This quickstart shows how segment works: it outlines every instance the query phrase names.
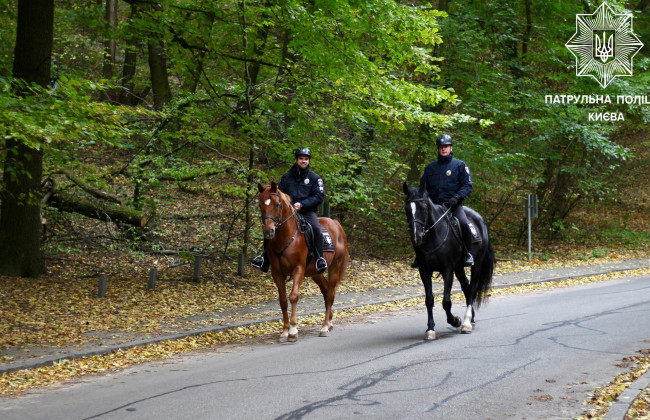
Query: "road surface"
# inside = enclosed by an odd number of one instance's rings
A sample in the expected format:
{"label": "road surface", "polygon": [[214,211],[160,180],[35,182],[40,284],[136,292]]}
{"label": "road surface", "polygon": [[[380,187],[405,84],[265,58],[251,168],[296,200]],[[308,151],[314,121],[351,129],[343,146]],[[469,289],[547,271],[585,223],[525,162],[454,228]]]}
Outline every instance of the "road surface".
{"label": "road surface", "polygon": [[[338,325],[329,338],[318,338],[316,327],[302,328],[299,342],[292,344],[267,341],[255,344],[221,347],[215,350],[142,365],[105,377],[89,377],[57,388],[41,390],[20,398],[0,398],[0,418],[5,420],[50,419],[315,419],[409,418],[414,419],[570,419],[583,413],[583,402],[594,388],[605,384],[625,369],[620,360],[643,348],[650,348],[650,276],[640,276],[547,291],[495,297],[477,311],[477,325],[473,334],[463,335],[446,325],[439,299],[434,310],[438,340],[423,341],[426,324],[425,309],[365,318],[363,322]],[[454,314],[462,315],[462,307],[455,305]]]}

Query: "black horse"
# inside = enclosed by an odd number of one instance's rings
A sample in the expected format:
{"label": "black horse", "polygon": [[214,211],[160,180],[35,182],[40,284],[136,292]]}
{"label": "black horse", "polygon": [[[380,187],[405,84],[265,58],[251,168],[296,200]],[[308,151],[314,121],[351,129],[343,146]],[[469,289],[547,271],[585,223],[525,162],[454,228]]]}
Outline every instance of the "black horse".
{"label": "black horse", "polygon": [[[433,312],[434,299],[432,291],[432,274],[437,271],[442,275],[444,283],[444,294],[442,304],[447,316],[447,322],[455,328],[461,327],[461,333],[471,333],[474,322],[474,305],[477,309],[486,298],[491,285],[495,260],[494,252],[489,241],[487,225],[479,214],[468,207],[464,207],[473,236],[471,253],[474,257],[474,264],[471,268],[471,282],[467,278],[464,268],[465,251],[458,223],[445,206],[434,204],[425,189],[409,188],[405,182],[403,186],[405,196],[405,210],[421,279],[425,289],[425,300],[428,317],[428,326],[425,338],[428,340],[435,339]],[[465,297],[467,307],[462,321],[451,313],[451,291],[455,273]]]}

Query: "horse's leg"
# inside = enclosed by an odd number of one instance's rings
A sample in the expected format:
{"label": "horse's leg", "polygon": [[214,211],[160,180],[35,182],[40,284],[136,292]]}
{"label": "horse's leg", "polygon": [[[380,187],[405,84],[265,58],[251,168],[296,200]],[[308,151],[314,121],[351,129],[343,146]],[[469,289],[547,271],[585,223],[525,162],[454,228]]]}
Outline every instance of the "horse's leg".
{"label": "horse's leg", "polygon": [[446,313],[447,319],[448,324],[449,324],[456,328],[460,327],[462,322],[460,318],[453,315],[451,311],[452,304],[451,299],[451,290],[453,285],[454,273],[451,268],[447,268],[442,274],[444,284],[442,306]]}
{"label": "horse's leg", "polygon": [[299,298],[299,290],[304,278],[305,267],[300,265],[294,269],[292,276],[293,282],[292,289],[289,296],[289,300],[291,303],[291,311],[290,324],[288,338],[288,342],[293,342],[297,341],[298,337],[298,329],[297,316],[296,314],[297,310],[297,306]]}
{"label": "horse's leg", "polygon": [[[324,276],[320,274],[317,274],[312,277],[319,287],[324,299],[325,307],[325,316],[319,334],[320,337],[327,337],[333,328],[333,325],[331,321],[333,316],[332,306],[334,299],[334,291],[332,287],[328,287],[332,284],[329,280],[326,280]],[[335,268],[330,265],[328,269],[328,278],[331,279],[334,274],[335,276]]]}
{"label": "horse's leg", "polygon": [[433,318],[433,314],[434,298],[432,290],[432,270],[420,266],[419,269],[420,275],[425,291],[425,302],[427,313],[427,329],[425,333],[425,340],[433,340],[436,338],[435,327],[435,323]]}
{"label": "horse's leg", "polygon": [[272,271],[272,276],[278,290],[279,302],[281,308],[283,320],[283,330],[281,334],[280,339],[282,342],[288,338],[290,326],[289,322],[288,309],[288,304],[286,290],[286,281],[285,277],[278,273],[278,275]]}
{"label": "horse's leg", "polygon": [[465,273],[464,268],[458,268],[456,271],[456,276],[459,281],[461,285],[461,288],[464,294],[466,303],[466,310],[463,319],[461,327],[461,333],[471,333],[473,329],[473,324],[472,326],[474,312],[473,308],[473,304],[474,298],[476,292],[470,283]]}

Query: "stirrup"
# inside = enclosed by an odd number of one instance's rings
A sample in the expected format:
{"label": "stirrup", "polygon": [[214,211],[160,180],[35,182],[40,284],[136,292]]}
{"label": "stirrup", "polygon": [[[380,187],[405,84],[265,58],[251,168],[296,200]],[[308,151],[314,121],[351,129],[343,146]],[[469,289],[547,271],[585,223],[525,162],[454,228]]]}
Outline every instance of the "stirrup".
{"label": "stirrup", "polygon": [[474,260],[472,254],[468,252],[465,259],[465,266],[469,267],[474,265]]}
{"label": "stirrup", "polygon": [[268,263],[264,257],[264,255],[258,255],[251,260],[251,265],[256,268],[260,269],[261,271],[266,272],[268,271],[269,267]]}
{"label": "stirrup", "polygon": [[316,261],[316,269],[319,274],[322,274],[327,268],[328,267],[327,262],[323,257],[319,257]]}

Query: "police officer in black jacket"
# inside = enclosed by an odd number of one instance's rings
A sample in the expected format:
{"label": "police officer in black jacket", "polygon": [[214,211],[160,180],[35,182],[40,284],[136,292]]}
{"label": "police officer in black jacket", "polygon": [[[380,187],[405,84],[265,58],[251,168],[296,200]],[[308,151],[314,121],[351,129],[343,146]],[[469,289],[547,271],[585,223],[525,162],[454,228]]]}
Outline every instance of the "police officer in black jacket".
{"label": "police officer in black jacket", "polygon": [[[311,152],[309,148],[304,147],[296,149],[294,153],[295,163],[289,171],[283,175],[278,186],[280,190],[290,196],[294,207],[307,222],[311,225],[314,236],[316,259],[316,269],[320,274],[327,269],[327,262],[323,257],[323,244],[322,235],[316,212],[319,204],[323,201],[325,194],[324,184],[320,176],[311,170],[309,166],[311,157]],[[268,271],[269,263],[266,253],[266,242],[264,254],[255,257],[250,263],[264,272]]]}
{"label": "police officer in black jacket", "polygon": [[437,204],[446,204],[460,223],[466,253],[465,266],[472,266],[474,261],[470,251],[472,237],[467,218],[462,206],[463,200],[467,199],[472,190],[472,182],[469,168],[464,162],[453,157],[453,145],[451,135],[443,134],[437,137],[438,156],[437,160],[430,163],[426,166],[420,181],[420,188],[425,186],[432,201]]}

